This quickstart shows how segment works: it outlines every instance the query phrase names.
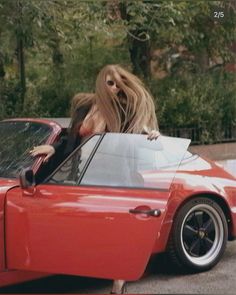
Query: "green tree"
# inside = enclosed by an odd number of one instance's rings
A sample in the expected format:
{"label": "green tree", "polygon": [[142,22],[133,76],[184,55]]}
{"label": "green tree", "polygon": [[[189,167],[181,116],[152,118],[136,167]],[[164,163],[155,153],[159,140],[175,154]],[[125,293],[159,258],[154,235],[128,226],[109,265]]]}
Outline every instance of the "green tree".
{"label": "green tree", "polygon": [[[152,57],[151,50],[158,48],[168,48],[171,54],[176,47],[180,45],[185,46],[196,58],[196,62],[201,65],[201,69],[207,68],[208,59],[217,56],[221,56],[225,62],[232,58],[229,46],[235,38],[235,8],[232,1],[163,1],[141,0],[134,1],[124,0],[119,1],[120,16],[124,23],[127,33],[127,41],[129,48],[131,61],[132,61],[134,72],[145,77],[150,78],[150,62]],[[225,15],[223,21],[214,18],[214,11],[218,11],[223,10]],[[117,7],[117,1],[113,1],[114,7]],[[119,17],[115,18],[119,21]]]}

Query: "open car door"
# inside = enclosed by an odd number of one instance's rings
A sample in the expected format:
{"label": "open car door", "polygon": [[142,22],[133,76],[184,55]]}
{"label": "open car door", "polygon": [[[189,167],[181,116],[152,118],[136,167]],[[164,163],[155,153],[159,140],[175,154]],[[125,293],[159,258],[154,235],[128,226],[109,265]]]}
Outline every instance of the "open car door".
{"label": "open car door", "polygon": [[[95,135],[85,142],[69,156],[46,182],[28,189],[16,188],[8,192],[6,207],[6,248],[8,268],[40,271],[115,279],[136,280],[143,274],[156,240],[158,239],[172,182],[176,171],[186,151],[190,141],[183,139],[169,138],[161,136],[155,141],[149,142],[146,135],[116,134],[109,133],[104,135]],[[153,172],[151,180],[146,174]],[[164,172],[166,164],[169,170]],[[153,180],[155,174],[157,179]]]}

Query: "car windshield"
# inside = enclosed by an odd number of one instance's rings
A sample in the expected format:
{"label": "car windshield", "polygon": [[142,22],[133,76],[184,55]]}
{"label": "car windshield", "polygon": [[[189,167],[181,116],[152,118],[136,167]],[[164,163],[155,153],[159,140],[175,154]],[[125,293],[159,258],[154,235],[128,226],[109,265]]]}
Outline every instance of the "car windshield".
{"label": "car windshield", "polygon": [[36,122],[20,121],[2,121],[0,124],[0,177],[14,178],[18,177],[18,175],[21,169],[31,166],[34,162],[34,158],[30,156],[29,152],[32,147],[45,143],[51,133],[51,127],[45,124],[40,123]]}

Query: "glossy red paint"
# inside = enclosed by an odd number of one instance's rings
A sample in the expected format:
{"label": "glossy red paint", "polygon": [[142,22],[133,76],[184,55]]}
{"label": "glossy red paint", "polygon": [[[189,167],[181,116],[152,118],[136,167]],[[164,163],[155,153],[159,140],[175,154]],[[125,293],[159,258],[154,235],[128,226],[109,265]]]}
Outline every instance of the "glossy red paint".
{"label": "glossy red paint", "polygon": [[[9,268],[53,272],[114,279],[136,280],[143,274],[154,244],[159,235],[165,212],[166,202],[169,192],[148,191],[144,190],[121,189],[44,185],[39,185],[34,195],[28,196],[25,193],[22,197],[21,189],[17,188],[9,192],[7,196],[7,222],[6,226],[7,256],[7,264]],[[146,209],[161,209],[162,213],[160,217],[149,217],[144,214],[131,214],[128,210],[142,207]]]}
{"label": "glossy red paint", "polygon": [[19,184],[18,180],[12,180],[4,179],[0,179],[0,272],[4,270],[5,268],[5,248],[4,231],[4,227],[5,207],[5,195],[7,191],[8,190],[12,187],[13,187]]}
{"label": "glossy red paint", "polygon": [[230,237],[236,237],[236,178],[211,161],[200,157],[197,154],[193,159],[182,162],[176,174],[171,187],[171,193],[167,201],[166,212],[160,233],[160,237],[157,241],[152,252],[158,253],[166,250],[168,240],[174,218],[177,211],[189,199],[197,196],[199,197],[207,195],[216,201],[222,206],[223,203],[226,212],[228,212],[228,219],[230,219],[229,228]]}
{"label": "glossy red paint", "polygon": [[7,249],[5,249],[5,228],[4,230],[5,222],[5,196],[7,191],[12,188],[19,185],[19,183],[18,179],[13,180],[4,179],[0,179],[0,287],[6,286],[7,285],[14,284],[26,281],[40,278],[48,275],[49,274],[35,272],[19,271],[11,270],[7,269],[6,263],[6,259],[5,255],[7,251]]}

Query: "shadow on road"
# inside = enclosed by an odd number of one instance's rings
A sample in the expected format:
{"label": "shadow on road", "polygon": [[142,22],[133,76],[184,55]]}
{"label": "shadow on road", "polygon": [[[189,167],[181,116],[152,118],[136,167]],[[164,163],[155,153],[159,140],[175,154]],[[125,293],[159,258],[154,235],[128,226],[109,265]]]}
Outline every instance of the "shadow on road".
{"label": "shadow on road", "polygon": [[14,293],[21,294],[41,294],[45,293],[52,294],[75,293],[88,294],[92,294],[94,291],[94,287],[96,290],[103,289],[110,289],[113,283],[109,280],[96,279],[76,276],[56,275],[58,276],[54,276],[16,285],[2,288],[0,288],[0,294],[10,294]]}

